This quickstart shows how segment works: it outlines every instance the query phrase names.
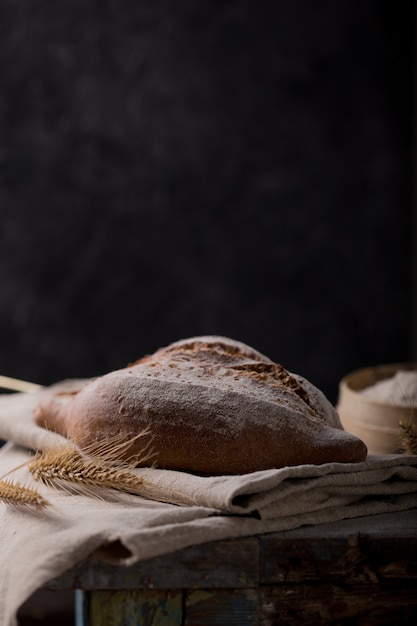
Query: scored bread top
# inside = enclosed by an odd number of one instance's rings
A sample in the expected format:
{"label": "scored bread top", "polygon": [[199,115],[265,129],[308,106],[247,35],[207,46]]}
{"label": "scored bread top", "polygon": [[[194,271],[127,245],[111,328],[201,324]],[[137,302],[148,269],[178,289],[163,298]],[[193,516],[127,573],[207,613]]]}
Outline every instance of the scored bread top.
{"label": "scored bread top", "polygon": [[58,395],[45,398],[38,407],[36,421],[66,435],[82,447],[117,434],[130,439],[142,429],[149,428],[152,433],[156,465],[162,468],[184,470],[207,474],[233,474],[307,463],[359,461],[367,455],[363,442],[343,431],[337,412],[321,392],[301,376],[289,373],[280,365],[243,343],[219,336],[202,336],[178,341],[143,358],[126,368],[109,373],[88,383],[76,395]]}

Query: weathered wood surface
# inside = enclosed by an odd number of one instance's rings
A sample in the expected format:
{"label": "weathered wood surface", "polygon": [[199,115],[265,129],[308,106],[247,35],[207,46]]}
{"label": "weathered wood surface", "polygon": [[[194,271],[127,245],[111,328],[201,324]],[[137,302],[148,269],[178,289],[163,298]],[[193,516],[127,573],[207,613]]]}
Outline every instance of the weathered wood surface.
{"label": "weathered wood surface", "polygon": [[193,547],[177,552],[124,567],[112,565],[92,557],[81,563],[52,583],[51,586],[57,588],[81,588],[85,590],[118,589],[126,590],[141,589],[212,588],[240,588],[255,587],[259,580],[259,542],[257,538],[247,538],[236,541],[220,541]]}
{"label": "weathered wood surface", "polygon": [[183,604],[182,593],[177,591],[160,590],[150,593],[144,590],[132,590],[128,593],[121,591],[103,591],[95,592],[89,597],[88,616],[89,622],[95,626],[130,626],[143,624],[155,626],[163,626],[169,624],[173,626],[182,626]]}
{"label": "weathered wood surface", "polygon": [[417,624],[417,585],[402,585],[396,588],[371,585],[344,585],[342,580],[318,585],[287,585],[254,589],[167,590],[95,591],[85,596],[86,608],[84,621],[79,622],[80,626],[209,626],[216,624],[227,626],[274,626],[303,624],[320,626],[324,624],[377,626],[413,625]]}
{"label": "weathered wood surface", "polygon": [[[117,566],[102,562],[93,556],[51,583],[50,588],[77,588],[83,590],[83,618],[79,618],[78,626],[201,626],[216,624],[227,626],[267,626],[301,624],[320,624],[376,626],[417,623],[417,509],[400,514],[379,516],[246,538],[208,543],[126,567]],[[117,551],[118,545],[112,545],[109,550]]]}

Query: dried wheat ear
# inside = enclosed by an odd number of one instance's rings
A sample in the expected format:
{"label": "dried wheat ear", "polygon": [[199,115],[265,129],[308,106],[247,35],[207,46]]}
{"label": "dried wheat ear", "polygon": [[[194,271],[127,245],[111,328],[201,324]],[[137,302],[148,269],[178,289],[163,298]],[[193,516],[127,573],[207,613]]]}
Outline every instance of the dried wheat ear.
{"label": "dried wheat ear", "polygon": [[[82,493],[90,495],[103,495],[103,489],[110,489],[121,492],[139,495],[144,495],[143,480],[130,471],[139,463],[151,462],[154,455],[151,448],[152,438],[149,431],[144,431],[127,440],[125,436],[115,436],[102,443],[94,444],[82,449],[71,443],[63,447],[38,452],[28,464],[29,471],[36,480],[49,487],[61,489],[73,493]],[[133,442],[143,437],[148,439],[140,454],[129,457],[128,452]]]}
{"label": "dried wheat ear", "polygon": [[49,503],[39,492],[34,489],[22,486],[20,483],[7,480],[0,480],[0,501],[1,501],[8,505],[16,507],[33,507],[39,509],[46,507]]}
{"label": "dried wheat ear", "polygon": [[402,419],[399,423],[400,436],[401,440],[402,448],[403,453],[413,455],[417,455],[417,422],[410,419],[408,420]]}

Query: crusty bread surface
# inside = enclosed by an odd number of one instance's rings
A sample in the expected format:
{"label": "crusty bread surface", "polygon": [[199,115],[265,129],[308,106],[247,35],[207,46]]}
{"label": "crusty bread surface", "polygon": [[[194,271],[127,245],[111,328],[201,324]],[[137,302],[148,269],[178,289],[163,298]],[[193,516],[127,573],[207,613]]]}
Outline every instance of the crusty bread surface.
{"label": "crusty bread surface", "polygon": [[[320,464],[330,462],[357,462],[366,458],[366,448],[362,441],[343,430],[335,409],[320,391],[303,377],[290,373],[264,355],[240,342],[217,336],[202,336],[178,341],[143,358],[126,368],[112,372],[88,382],[77,392],[46,395],[37,408],[35,418],[37,424],[59,432],[83,448],[118,435],[128,441],[144,429],[150,429],[155,465],[160,468],[188,471],[207,475],[236,474],[303,464]],[[132,443],[129,454],[140,454],[145,441],[138,439]]]}

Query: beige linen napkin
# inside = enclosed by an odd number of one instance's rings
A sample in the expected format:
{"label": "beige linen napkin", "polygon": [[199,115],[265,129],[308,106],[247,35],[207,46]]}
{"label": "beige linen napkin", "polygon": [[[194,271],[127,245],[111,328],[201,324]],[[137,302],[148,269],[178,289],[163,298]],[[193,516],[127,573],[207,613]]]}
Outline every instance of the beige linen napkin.
{"label": "beige linen napkin", "polygon": [[[308,465],[258,472],[240,476],[201,477],[181,472],[153,469],[134,470],[136,474],[143,477],[146,497],[127,495],[99,499],[83,495],[70,495],[41,486],[37,489],[49,500],[50,506],[39,512],[17,509],[0,503],[0,625],[14,626],[16,610],[31,593],[105,544],[119,540],[131,554],[119,561],[126,564],[214,540],[296,528],[306,524],[318,524],[349,518],[417,508],[417,457],[392,455],[385,457],[374,457],[357,464],[342,464],[334,463],[318,466]],[[35,426],[31,414],[39,399],[39,394],[0,395],[0,438],[10,441],[0,452],[0,476],[21,465],[29,456],[29,449],[55,447],[66,440]],[[30,486],[35,484],[24,465],[12,474],[18,480]]]}

